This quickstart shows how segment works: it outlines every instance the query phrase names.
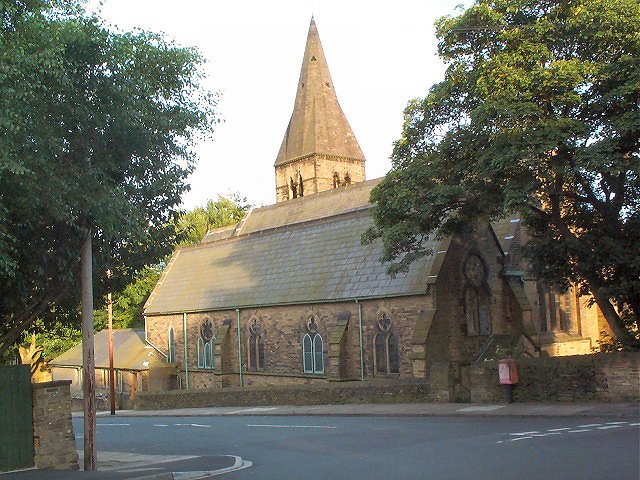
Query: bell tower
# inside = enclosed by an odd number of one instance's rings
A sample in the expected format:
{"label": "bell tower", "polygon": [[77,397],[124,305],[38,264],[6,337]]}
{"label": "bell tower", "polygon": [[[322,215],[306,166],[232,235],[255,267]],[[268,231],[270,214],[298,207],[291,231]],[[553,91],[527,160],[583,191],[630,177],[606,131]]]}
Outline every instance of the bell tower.
{"label": "bell tower", "polygon": [[287,128],[275,164],[277,202],[280,202],[347,185],[365,180],[365,158],[349,124],[339,104],[322,47],[315,22],[312,16],[292,115]]}

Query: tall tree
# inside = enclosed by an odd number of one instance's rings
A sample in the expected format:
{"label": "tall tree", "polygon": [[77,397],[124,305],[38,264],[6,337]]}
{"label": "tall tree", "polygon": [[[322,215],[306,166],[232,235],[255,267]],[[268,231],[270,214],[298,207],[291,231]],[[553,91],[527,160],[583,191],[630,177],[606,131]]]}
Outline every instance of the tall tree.
{"label": "tall tree", "polygon": [[392,171],[372,193],[375,224],[364,236],[365,242],[382,237],[385,261],[394,261],[390,272],[398,272],[425,252],[420,239],[434,231],[441,235],[463,232],[480,219],[490,220],[518,210],[523,216],[531,238],[525,250],[538,277],[561,287],[571,281],[592,294],[620,342],[638,348],[638,317],[640,313],[640,76],[640,4],[635,0],[480,0],[459,16],[442,18],[436,23],[439,55],[448,65],[444,80],[432,87],[425,98],[411,101],[406,110],[402,137],[394,146]]}
{"label": "tall tree", "polygon": [[146,32],[114,33],[104,26],[99,18],[58,6],[70,3],[43,0],[15,1],[0,0],[0,299],[0,354],[38,317],[49,319],[78,306],[79,250],[85,231],[93,230],[96,296],[102,295],[106,268],[114,270],[114,285],[124,285],[146,264],[154,263],[170,252],[175,231],[170,222],[187,186],[186,178],[194,166],[193,143],[199,135],[210,132],[214,117],[215,97],[199,88],[201,57],[192,49],[176,47],[161,36]]}

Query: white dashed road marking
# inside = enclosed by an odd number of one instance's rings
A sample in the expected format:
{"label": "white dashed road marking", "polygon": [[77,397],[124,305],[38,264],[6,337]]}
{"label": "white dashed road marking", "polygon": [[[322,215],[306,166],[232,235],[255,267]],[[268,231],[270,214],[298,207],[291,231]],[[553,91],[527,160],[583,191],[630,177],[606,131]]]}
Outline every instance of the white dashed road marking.
{"label": "white dashed road marking", "polygon": [[[579,425],[575,427],[566,427],[549,429],[544,432],[537,431],[515,432],[505,434],[516,438],[508,439],[509,442],[511,442],[539,437],[543,437],[555,435],[562,435],[566,433],[574,433],[595,432],[598,430],[606,430],[620,428],[630,426],[640,426],[640,423],[632,423],[624,421],[616,421],[614,422],[599,423]],[[496,444],[505,443],[507,439],[502,440],[496,441]]]}
{"label": "white dashed road marking", "polygon": [[247,427],[258,427],[281,428],[316,428],[335,429],[338,427],[334,426],[311,425],[286,425],[266,424],[248,424]]}
{"label": "white dashed road marking", "polygon": [[226,415],[243,414],[248,413],[259,412],[263,412],[275,410],[279,407],[253,407],[255,408],[250,408],[239,410],[227,412],[223,413]]}
{"label": "white dashed road marking", "polygon": [[531,439],[534,437],[530,436],[524,436],[526,437],[521,437],[512,439],[509,441],[513,442],[522,440]]}

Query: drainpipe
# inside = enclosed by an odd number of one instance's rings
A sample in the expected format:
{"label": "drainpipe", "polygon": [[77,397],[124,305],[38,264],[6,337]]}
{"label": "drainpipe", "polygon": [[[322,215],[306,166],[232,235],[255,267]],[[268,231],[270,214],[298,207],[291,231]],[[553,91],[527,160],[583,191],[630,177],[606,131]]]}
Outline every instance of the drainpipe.
{"label": "drainpipe", "polygon": [[237,326],[238,348],[238,355],[239,377],[239,387],[243,387],[242,364],[241,340],[240,321],[240,309],[236,307],[237,321]]}
{"label": "drainpipe", "polygon": [[185,379],[185,385],[187,390],[189,390],[189,379],[188,362],[188,358],[187,327],[187,314],[185,311],[183,314],[183,321],[184,353]]}
{"label": "drainpipe", "polygon": [[360,302],[356,299],[355,301],[358,306],[358,310],[359,332],[359,341],[360,363],[361,381],[364,381],[364,375],[363,352],[363,347],[362,312],[362,306]]}

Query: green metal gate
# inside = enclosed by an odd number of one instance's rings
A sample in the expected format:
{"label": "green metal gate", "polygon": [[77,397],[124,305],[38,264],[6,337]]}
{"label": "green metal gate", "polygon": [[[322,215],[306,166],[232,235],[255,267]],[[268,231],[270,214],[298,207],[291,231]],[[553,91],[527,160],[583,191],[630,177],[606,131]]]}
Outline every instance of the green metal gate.
{"label": "green metal gate", "polygon": [[5,471],[31,467],[34,463],[33,438],[32,393],[29,365],[0,365],[0,472]]}

